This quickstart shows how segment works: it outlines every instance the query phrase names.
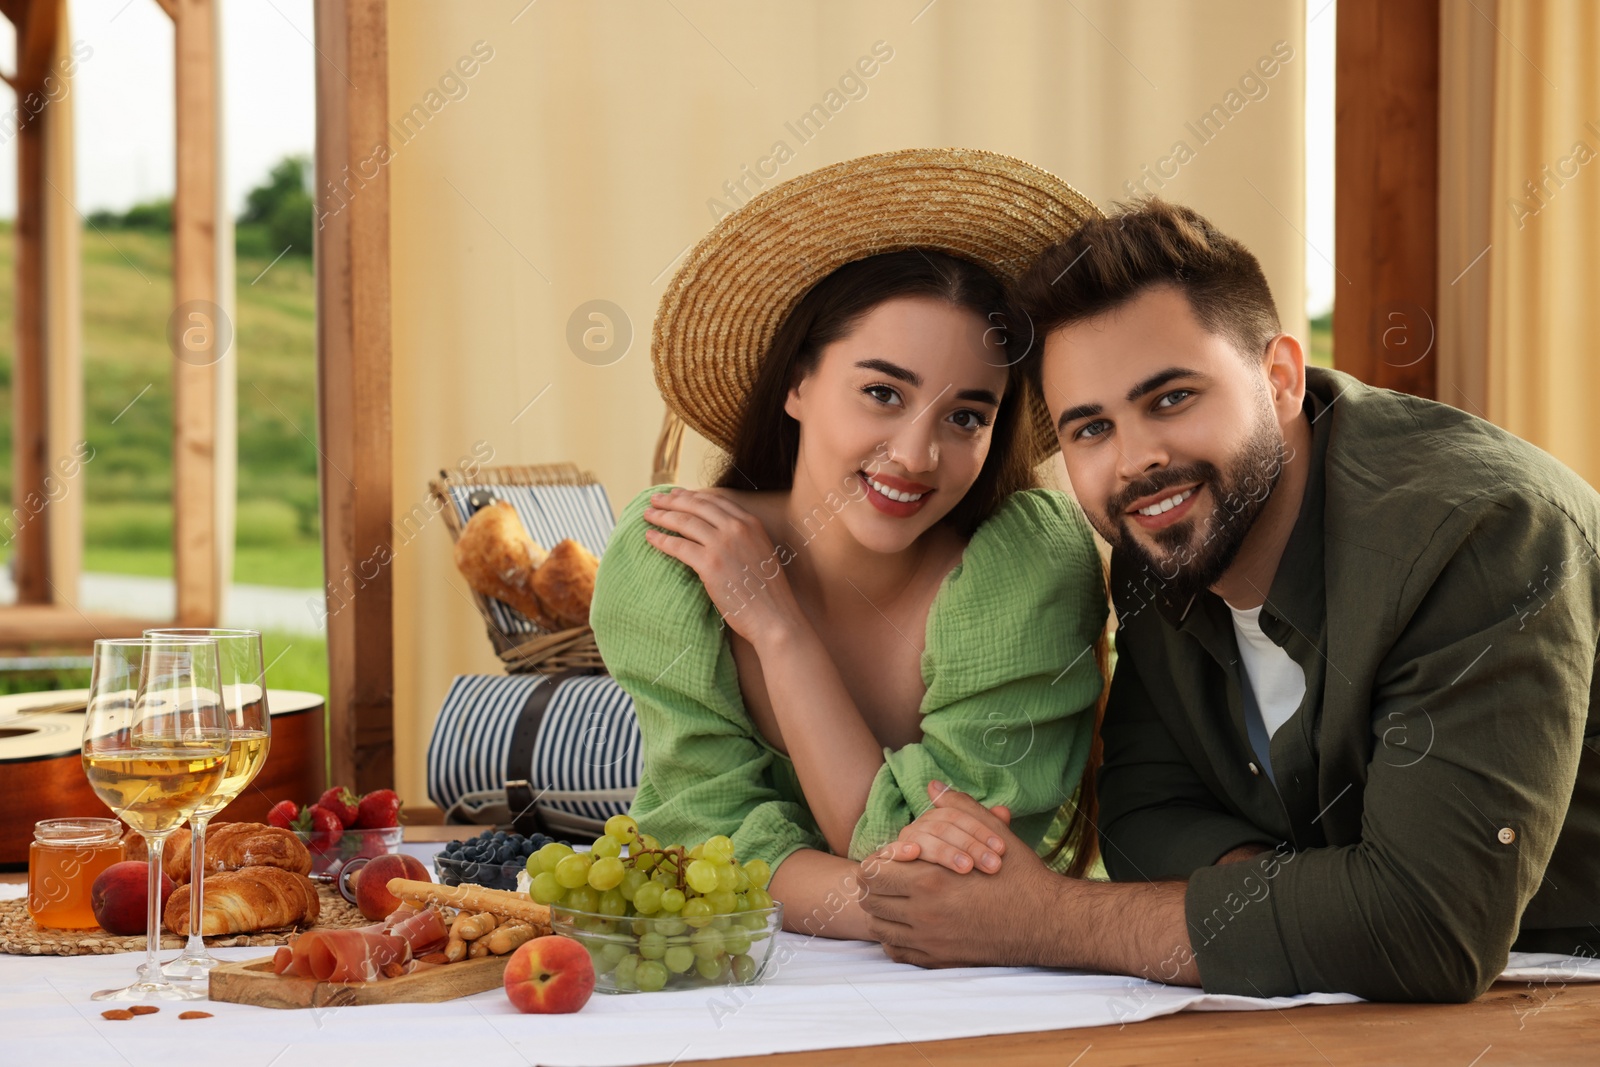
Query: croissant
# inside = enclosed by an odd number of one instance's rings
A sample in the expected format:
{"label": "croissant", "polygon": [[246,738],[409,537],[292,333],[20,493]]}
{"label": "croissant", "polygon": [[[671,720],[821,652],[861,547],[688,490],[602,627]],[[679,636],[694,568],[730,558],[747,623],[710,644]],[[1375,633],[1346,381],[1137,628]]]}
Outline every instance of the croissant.
{"label": "croissant", "polygon": [[261,823],[225,823],[209,828],[205,844],[206,873],[258,866],[276,867],[299,875],[309,875],[312,869],[312,860],[308,849],[295,833],[286,829]]}
{"label": "croissant", "polygon": [[528,534],[512,506],[503,500],[497,500],[477,511],[467,523],[454,548],[455,565],[471,587],[481,595],[500,600],[545,630],[559,629],[530,585],[530,578],[545,561],[548,554]]}
{"label": "croissant", "polygon": [[[309,851],[294,832],[262,823],[220,823],[209,828],[206,839],[205,866],[207,873],[253,866],[273,866],[307,876],[313,867]],[[186,826],[173,832],[166,840],[163,850],[163,870],[175,883],[182,884],[191,879],[191,831]],[[137,834],[138,847],[125,838],[125,854],[129,859],[148,860],[148,853]]]}
{"label": "croissant", "polygon": [[[204,898],[200,932],[206,936],[245,933],[291,926],[313,926],[320,915],[320,903],[315,886],[305,875],[270,866],[251,866],[240,869],[209,874],[203,883]],[[188,934],[191,892],[179,890],[169,898],[163,917],[167,930],[180,934]]]}
{"label": "croissant", "polygon": [[562,629],[588,625],[598,559],[575,541],[568,539],[557,544],[532,576],[532,589],[547,612]]}

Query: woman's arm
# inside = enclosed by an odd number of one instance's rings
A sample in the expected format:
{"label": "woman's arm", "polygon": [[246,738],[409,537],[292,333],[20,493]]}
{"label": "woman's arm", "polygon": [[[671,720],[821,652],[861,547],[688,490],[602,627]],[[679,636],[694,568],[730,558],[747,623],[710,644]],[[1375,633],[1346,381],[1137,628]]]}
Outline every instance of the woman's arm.
{"label": "woman's arm", "polygon": [[835,663],[809,623],[766,636],[755,647],[767,685],[769,699],[810,810],[836,856],[847,855],[853,833],[864,812],[875,777],[884,762],[882,747],[866,724],[840,676]]}
{"label": "woman's arm", "polygon": [[811,849],[801,849],[790,854],[773,873],[769,888],[772,896],[784,903],[784,928],[793,932],[843,940],[874,940],[868,930],[869,918],[860,903],[864,891],[860,864],[842,857]]}
{"label": "woman's arm", "polygon": [[777,788],[772,773],[773,753],[758,742],[739,697],[736,674],[718,615],[710,610],[699,578],[648,544],[641,514],[649,499],[643,493],[624,509],[601,562],[590,615],[595,639],[611,674],[633,699],[642,745],[641,777],[631,810],[643,830],[665,843],[693,845],[720,833],[731,837],[740,860],[764,859],[775,871],[794,850],[826,848],[826,842],[795,790]]}
{"label": "woman's arm", "polygon": [[645,534],[650,544],[693,569],[730,627],[751,644],[760,660],[770,700],[810,810],[833,853],[846,854],[884,758],[882,748],[861,715],[828,652],[795,599],[777,559],[776,549],[760,520],[722,495],[681,489],[655,495],[642,514],[646,521],[678,536],[651,530]]}

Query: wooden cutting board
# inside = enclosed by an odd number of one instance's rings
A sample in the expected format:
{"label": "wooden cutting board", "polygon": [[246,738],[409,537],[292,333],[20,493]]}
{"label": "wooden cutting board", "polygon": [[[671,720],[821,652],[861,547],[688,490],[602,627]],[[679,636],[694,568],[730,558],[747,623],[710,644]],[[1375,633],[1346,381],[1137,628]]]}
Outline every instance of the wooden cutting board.
{"label": "wooden cutting board", "polygon": [[413,974],[367,982],[321,982],[311,977],[275,975],[272,957],[218,965],[209,977],[209,999],[272,1008],[302,1008],[399,1003],[435,1003],[501,987],[510,953],[427,968]]}

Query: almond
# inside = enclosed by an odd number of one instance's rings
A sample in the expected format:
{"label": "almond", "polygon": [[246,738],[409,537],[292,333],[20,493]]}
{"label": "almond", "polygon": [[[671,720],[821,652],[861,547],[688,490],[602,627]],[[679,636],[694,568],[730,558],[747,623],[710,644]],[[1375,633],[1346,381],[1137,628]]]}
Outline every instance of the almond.
{"label": "almond", "polygon": [[191,1010],[180,1013],[178,1017],[181,1020],[185,1020],[209,1018],[213,1017],[212,1014],[204,1011]]}
{"label": "almond", "polygon": [[122,1009],[109,1009],[101,1013],[103,1018],[109,1020],[129,1020],[133,1018],[133,1014],[130,1010]]}
{"label": "almond", "polygon": [[152,1005],[141,1005],[132,1006],[129,1011],[135,1016],[158,1013],[160,1009],[156,1006]]}

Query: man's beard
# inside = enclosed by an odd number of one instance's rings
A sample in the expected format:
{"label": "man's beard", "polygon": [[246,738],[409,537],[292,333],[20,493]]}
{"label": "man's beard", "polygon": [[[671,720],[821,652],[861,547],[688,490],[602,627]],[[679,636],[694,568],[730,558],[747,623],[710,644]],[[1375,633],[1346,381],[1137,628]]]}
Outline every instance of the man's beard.
{"label": "man's beard", "polygon": [[[1181,605],[1197,592],[1216,583],[1231,566],[1282,473],[1287,445],[1276,422],[1269,415],[1259,418],[1254,431],[1223,472],[1207,461],[1166,469],[1129,486],[1109,503],[1106,514],[1091,517],[1099,533],[1134,567],[1134,573],[1153,575],[1164,598]],[[1198,483],[1210,490],[1213,507],[1208,521],[1192,515],[1149,535],[1164,554],[1153,553],[1134,531],[1127,509],[1134,501],[1172,488]]]}

